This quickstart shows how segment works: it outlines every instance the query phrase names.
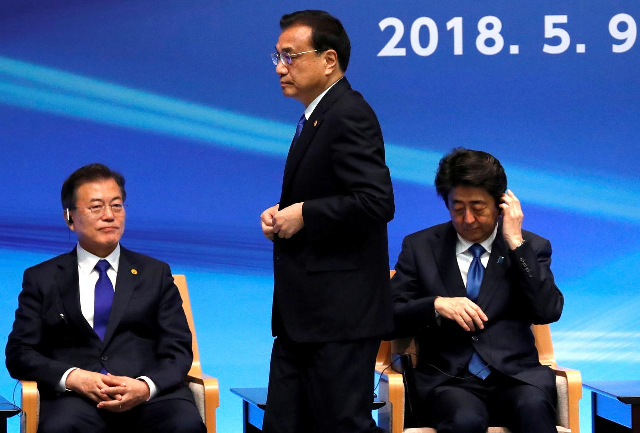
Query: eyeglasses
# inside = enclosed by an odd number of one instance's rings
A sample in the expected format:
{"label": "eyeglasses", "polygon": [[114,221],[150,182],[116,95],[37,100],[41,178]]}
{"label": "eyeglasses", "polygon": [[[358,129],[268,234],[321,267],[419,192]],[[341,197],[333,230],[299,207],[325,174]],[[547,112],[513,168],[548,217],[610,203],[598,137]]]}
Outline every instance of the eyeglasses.
{"label": "eyeglasses", "polygon": [[[126,205],[123,203],[115,203],[110,205],[98,204],[88,207],[86,207],[90,212],[93,217],[98,218],[102,217],[105,213],[107,207],[109,207],[113,215],[118,215],[124,212]],[[69,209],[73,210],[79,209],[76,207]]]}
{"label": "eyeglasses", "polygon": [[314,52],[325,51],[321,50],[314,49],[316,50],[302,51],[304,52],[294,53],[283,52],[281,53],[277,52],[271,53],[271,58],[274,66],[278,66],[278,62],[282,62],[282,64],[286,66],[291,65],[292,59],[300,55],[308,53]]}

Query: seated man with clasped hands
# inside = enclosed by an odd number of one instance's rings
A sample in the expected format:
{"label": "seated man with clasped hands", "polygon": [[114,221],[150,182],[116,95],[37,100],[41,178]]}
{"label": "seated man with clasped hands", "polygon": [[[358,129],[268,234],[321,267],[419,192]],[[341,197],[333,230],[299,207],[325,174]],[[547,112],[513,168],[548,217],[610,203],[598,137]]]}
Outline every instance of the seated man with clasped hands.
{"label": "seated man with clasped hands", "polygon": [[41,397],[39,427],[41,433],[140,432],[206,432],[190,391],[183,382],[193,360],[191,335],[182,306],[181,298],[168,265],[150,257],[130,251],[119,245],[125,226],[125,182],[123,176],[101,164],[91,164],[77,170],[63,183],[61,195],[64,219],[69,228],[77,234],[78,244],[73,250],[26,270],[13,326],[6,348],[7,369],[14,378],[37,381]]}

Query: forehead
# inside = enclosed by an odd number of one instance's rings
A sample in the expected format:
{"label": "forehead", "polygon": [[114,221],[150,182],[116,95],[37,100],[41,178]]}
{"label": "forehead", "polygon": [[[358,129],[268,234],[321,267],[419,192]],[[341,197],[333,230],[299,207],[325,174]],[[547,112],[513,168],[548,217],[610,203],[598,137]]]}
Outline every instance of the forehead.
{"label": "forehead", "polygon": [[484,188],[465,186],[459,186],[452,189],[449,194],[448,198],[449,204],[454,204],[458,203],[463,204],[495,204],[495,200]]}
{"label": "forehead", "polygon": [[121,197],[121,192],[120,188],[114,179],[109,179],[99,180],[86,182],[80,185],[77,189],[76,195],[78,200],[84,200],[88,201],[95,200],[112,200],[110,199]]}
{"label": "forehead", "polygon": [[279,37],[275,48],[279,51],[287,51],[294,52],[307,50],[311,48],[311,39],[312,31],[311,27],[303,25],[296,25],[283,30]]}

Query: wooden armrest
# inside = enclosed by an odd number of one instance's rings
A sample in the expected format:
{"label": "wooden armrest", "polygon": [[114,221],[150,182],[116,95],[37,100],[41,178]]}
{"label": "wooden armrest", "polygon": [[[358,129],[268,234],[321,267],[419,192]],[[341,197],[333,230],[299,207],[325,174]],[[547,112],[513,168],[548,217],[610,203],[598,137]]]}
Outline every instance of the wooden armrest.
{"label": "wooden armrest", "polygon": [[21,396],[22,401],[21,404],[24,418],[23,422],[25,429],[24,431],[28,433],[35,433],[37,429],[39,413],[38,409],[39,403],[39,393],[36,381],[20,381],[22,387]]}
{"label": "wooden armrest", "polygon": [[579,433],[579,402],[582,397],[582,380],[580,371],[559,366],[554,366],[552,368],[557,376],[560,376],[566,378],[567,382],[569,406],[569,427],[572,433]]}
{"label": "wooden armrest", "polygon": [[205,397],[206,398],[208,405],[210,401],[213,409],[218,408],[220,403],[219,402],[219,387],[218,380],[206,374],[203,373],[199,374],[188,374],[185,380],[189,382],[196,383],[204,386],[205,390]]}
{"label": "wooden armrest", "polygon": [[217,379],[203,373],[196,373],[190,372],[185,379],[188,382],[195,383],[204,386],[204,396],[205,402],[204,406],[205,414],[205,424],[209,433],[215,433],[216,429],[216,409],[220,406],[219,393],[219,384]]}

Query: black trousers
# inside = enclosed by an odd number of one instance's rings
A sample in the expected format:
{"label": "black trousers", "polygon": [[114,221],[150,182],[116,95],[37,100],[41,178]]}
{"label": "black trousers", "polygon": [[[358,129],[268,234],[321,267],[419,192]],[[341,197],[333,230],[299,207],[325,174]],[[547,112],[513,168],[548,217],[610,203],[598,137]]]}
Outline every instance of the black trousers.
{"label": "black trousers", "polygon": [[379,338],[344,342],[314,343],[298,343],[279,337],[274,342],[271,359],[268,396],[263,426],[264,433],[354,433],[385,432],[376,426],[371,414],[372,409],[375,360],[380,342]]}
{"label": "black trousers", "polygon": [[514,433],[556,433],[556,395],[549,396],[539,388],[497,372],[493,371],[488,378],[482,380],[468,373],[468,379],[452,378],[440,385],[433,388],[427,395],[423,410],[427,413],[430,425],[435,427],[439,433],[444,432],[485,433],[489,425],[506,427]]}
{"label": "black trousers", "polygon": [[122,413],[113,413],[96,408],[96,403],[73,392],[67,392],[52,399],[41,399],[41,406],[38,433],[188,433],[206,433],[206,428],[193,401],[180,398],[161,398],[157,400],[153,399],[130,410]]}

